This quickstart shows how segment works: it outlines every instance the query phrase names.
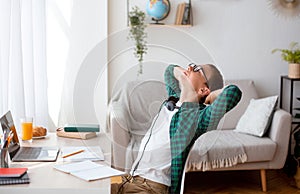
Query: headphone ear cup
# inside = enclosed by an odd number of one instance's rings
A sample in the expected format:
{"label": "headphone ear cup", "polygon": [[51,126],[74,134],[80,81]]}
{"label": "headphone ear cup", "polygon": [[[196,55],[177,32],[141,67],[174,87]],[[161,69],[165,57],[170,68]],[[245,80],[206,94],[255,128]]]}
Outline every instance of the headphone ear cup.
{"label": "headphone ear cup", "polygon": [[170,96],[166,101],[166,106],[169,111],[173,111],[175,108],[179,108],[176,106],[176,104],[179,100],[179,98],[172,96]]}
{"label": "headphone ear cup", "polygon": [[169,111],[173,111],[174,110],[176,106],[174,102],[175,101],[167,101],[166,106]]}

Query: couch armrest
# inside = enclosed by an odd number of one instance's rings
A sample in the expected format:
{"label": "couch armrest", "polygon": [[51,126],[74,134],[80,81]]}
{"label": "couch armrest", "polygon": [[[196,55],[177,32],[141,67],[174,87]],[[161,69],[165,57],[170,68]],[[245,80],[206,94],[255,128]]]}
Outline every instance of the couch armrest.
{"label": "couch armrest", "polygon": [[279,109],[275,111],[272,122],[270,127],[269,136],[277,145],[276,151],[273,159],[270,164],[270,169],[278,169],[283,167],[287,157],[289,144],[289,140],[291,133],[291,126],[292,118],[290,113],[281,109]]}
{"label": "couch armrest", "polygon": [[126,154],[126,150],[128,145],[130,141],[130,136],[128,128],[127,119],[127,114],[126,110],[124,110],[122,106],[121,106],[117,103],[111,103],[109,106],[108,112],[107,123],[107,127],[112,137],[112,165],[118,169],[122,170],[125,168]]}

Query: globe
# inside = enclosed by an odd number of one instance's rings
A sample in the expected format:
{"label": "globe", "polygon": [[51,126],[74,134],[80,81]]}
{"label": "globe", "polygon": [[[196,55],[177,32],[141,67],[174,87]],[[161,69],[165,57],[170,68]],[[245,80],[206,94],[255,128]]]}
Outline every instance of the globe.
{"label": "globe", "polygon": [[156,24],[160,24],[158,22],[166,18],[168,15],[170,11],[170,4],[169,0],[149,0],[147,3],[146,9],[148,16],[149,14],[152,18],[152,20],[156,21]]}

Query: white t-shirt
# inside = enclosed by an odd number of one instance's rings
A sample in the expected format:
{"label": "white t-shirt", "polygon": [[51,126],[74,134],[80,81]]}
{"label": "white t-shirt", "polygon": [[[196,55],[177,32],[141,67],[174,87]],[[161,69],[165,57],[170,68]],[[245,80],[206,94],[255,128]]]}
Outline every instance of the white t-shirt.
{"label": "white t-shirt", "polygon": [[[165,185],[170,186],[171,184],[170,170],[171,164],[171,155],[170,142],[169,131],[171,120],[173,116],[178,110],[170,111],[164,106],[163,106],[159,114],[154,119],[152,124],[150,128],[142,140],[140,146],[138,155],[133,165],[130,173],[131,175],[138,175],[142,177]],[[133,174],[134,169],[139,161],[139,165]],[[176,106],[181,106],[181,102],[177,102]]]}

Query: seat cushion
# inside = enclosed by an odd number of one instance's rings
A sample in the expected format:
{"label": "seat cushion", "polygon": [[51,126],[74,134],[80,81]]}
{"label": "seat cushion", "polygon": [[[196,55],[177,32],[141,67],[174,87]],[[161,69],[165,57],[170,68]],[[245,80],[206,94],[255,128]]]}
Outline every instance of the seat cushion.
{"label": "seat cushion", "polygon": [[213,130],[215,131],[210,131],[204,134],[199,138],[198,138],[190,152],[189,158],[187,162],[186,170],[189,171],[198,170],[202,171],[211,170],[215,168],[231,167],[239,163],[250,162],[265,161],[269,161],[273,159],[276,149],[276,143],[267,137],[258,137],[246,134],[236,132],[233,130]]}
{"label": "seat cushion", "polygon": [[267,161],[269,161],[273,159],[276,149],[277,146],[275,142],[274,142],[268,137],[258,137],[251,135],[240,133],[233,131],[232,132],[232,133],[236,133],[236,137],[241,141],[244,147],[245,151],[247,155],[247,162]]}

